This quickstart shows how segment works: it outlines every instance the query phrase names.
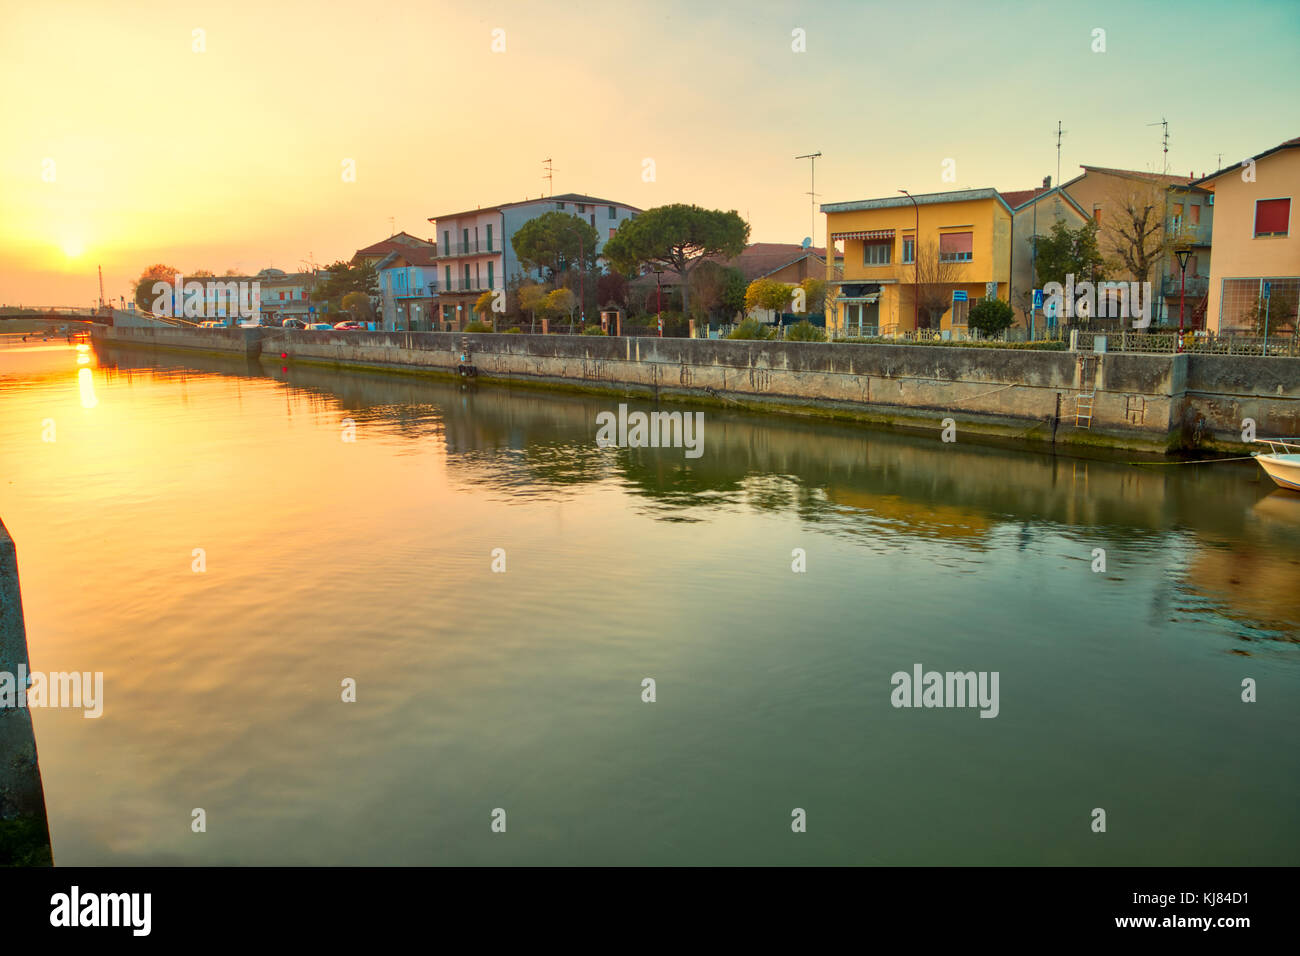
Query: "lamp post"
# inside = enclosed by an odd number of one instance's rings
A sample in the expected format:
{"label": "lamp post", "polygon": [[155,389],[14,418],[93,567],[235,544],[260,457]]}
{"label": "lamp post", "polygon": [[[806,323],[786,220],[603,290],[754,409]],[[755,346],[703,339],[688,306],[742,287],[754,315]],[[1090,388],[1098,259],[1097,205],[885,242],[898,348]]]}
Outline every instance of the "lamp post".
{"label": "lamp post", "polygon": [[657,284],[658,314],[658,336],[663,337],[662,300],[662,289],[661,282],[662,270],[654,270],[656,276]]}
{"label": "lamp post", "polygon": [[1177,351],[1181,352],[1183,348],[1184,311],[1185,293],[1185,272],[1187,261],[1191,253],[1190,248],[1175,249],[1175,254],[1180,266],[1180,299],[1179,322],[1179,335]]}
{"label": "lamp post", "polygon": [[916,226],[914,236],[913,260],[914,268],[914,332],[919,332],[919,206],[914,198],[904,189],[899,188],[899,192],[907,196],[914,206],[916,217]]}

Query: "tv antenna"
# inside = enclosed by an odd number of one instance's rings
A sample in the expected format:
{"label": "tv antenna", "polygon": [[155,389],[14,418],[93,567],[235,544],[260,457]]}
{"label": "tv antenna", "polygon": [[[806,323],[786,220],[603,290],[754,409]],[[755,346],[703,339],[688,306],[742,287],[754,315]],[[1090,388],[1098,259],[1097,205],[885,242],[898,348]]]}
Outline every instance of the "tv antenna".
{"label": "tv antenna", "polygon": [[390,237],[396,234],[395,225],[395,217],[389,217],[390,227]]}
{"label": "tv antenna", "polygon": [[1058,120],[1058,128],[1056,132],[1056,137],[1057,141],[1056,146],[1057,155],[1056,184],[1059,186],[1061,182],[1061,153],[1062,137],[1069,131],[1064,131],[1060,120]]}
{"label": "tv antenna", "polygon": [[818,152],[796,156],[796,160],[809,159],[811,172],[810,181],[810,190],[808,194],[810,198],[810,236],[815,238],[816,206],[815,179],[815,160],[823,155],[819,150]]}
{"label": "tv antenna", "polygon": [[1169,143],[1168,124],[1167,120],[1162,117],[1162,121],[1146,124],[1148,126],[1163,126],[1162,143],[1163,150],[1162,167],[1162,174],[1167,174],[1168,170],[1168,147]]}
{"label": "tv antenna", "polygon": [[542,161],[545,174],[542,178],[548,182],[547,197],[553,195],[553,172],[552,159],[548,158]]}

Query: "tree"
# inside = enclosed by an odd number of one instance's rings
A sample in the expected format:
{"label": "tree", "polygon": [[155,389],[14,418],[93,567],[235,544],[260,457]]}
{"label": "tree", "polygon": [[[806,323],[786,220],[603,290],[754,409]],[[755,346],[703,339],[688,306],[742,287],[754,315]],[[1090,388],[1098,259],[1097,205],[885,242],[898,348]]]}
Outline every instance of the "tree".
{"label": "tree", "polygon": [[1048,236],[1034,236],[1037,247],[1035,265],[1036,276],[1040,289],[1046,282],[1056,282],[1065,285],[1067,275],[1073,274],[1076,281],[1086,280],[1096,282],[1105,280],[1104,261],[1099,247],[1097,224],[1090,220],[1073,230],[1063,220],[1056,220]]}
{"label": "tree", "polygon": [[827,280],[813,277],[802,279],[798,287],[804,291],[804,311],[808,314],[825,314],[826,298],[830,287]]}
{"label": "tree", "polygon": [[957,284],[961,275],[961,263],[942,259],[937,242],[931,241],[917,249],[913,285],[921,328],[935,328],[939,326],[943,315],[952,305],[953,286]]}
{"label": "tree", "polygon": [[[160,263],[147,267],[136,282],[134,294],[134,300],[138,308],[147,312],[153,311],[153,304],[157,297],[153,291],[154,283],[158,282],[173,283],[178,272],[175,268],[164,264]],[[170,295],[167,301],[170,308]]]}
{"label": "tree", "polygon": [[374,309],[370,298],[367,294],[360,292],[349,292],[341,298],[341,309],[347,312],[354,318],[360,321],[371,322],[375,320]]}
{"label": "tree", "polygon": [[520,262],[525,268],[546,270],[552,282],[561,270],[566,270],[576,262],[580,269],[593,269],[596,261],[597,231],[584,218],[559,211],[551,211],[526,222],[518,229],[512,239],[512,245]]}
{"label": "tree", "polygon": [[978,331],[987,337],[999,335],[1012,325],[1014,318],[1014,311],[1008,301],[994,298],[985,298],[970,309],[968,317],[968,328]]}
{"label": "tree", "polygon": [[714,260],[704,260],[694,269],[689,283],[693,315],[699,319],[707,319],[714,311],[720,307],[727,277],[725,268]]}
{"label": "tree", "polygon": [[558,317],[567,314],[572,322],[572,315],[577,303],[577,298],[571,290],[564,288],[553,290],[545,296],[543,308],[547,312]]}
{"label": "tree", "polygon": [[739,269],[732,267],[727,267],[724,271],[725,279],[720,303],[724,317],[729,319],[744,311],[745,307],[745,296],[747,288],[743,273]]}
{"label": "tree", "polygon": [[1270,299],[1266,299],[1261,295],[1257,297],[1252,305],[1245,313],[1243,317],[1249,328],[1256,334],[1263,335],[1266,321],[1270,337],[1276,333],[1281,333],[1287,326],[1297,322],[1298,290],[1294,287],[1289,288],[1275,280],[1272,284]]}
{"label": "tree", "polygon": [[750,226],[734,211],[707,210],[695,205],[673,204],[651,209],[623,223],[605,246],[604,255],[614,268],[630,274],[646,266],[657,267],[674,272],[681,278],[684,311],[689,311],[689,282],[691,273],[706,256],[734,258],[744,250],[749,238]]}
{"label": "tree", "polygon": [[626,308],[628,301],[628,295],[629,287],[627,277],[621,273],[615,272],[602,273],[598,278],[596,285],[598,305],[602,308],[611,305]]}
{"label": "tree", "polygon": [[746,309],[751,312],[757,309],[772,310],[778,320],[790,302],[794,290],[794,286],[769,278],[760,278],[751,282],[746,290],[745,303]]}
{"label": "tree", "polygon": [[340,308],[343,297],[352,292],[358,292],[370,296],[377,296],[379,292],[378,276],[372,265],[364,263],[354,266],[341,260],[327,267],[325,278],[315,286],[310,295],[311,302],[326,302]]}
{"label": "tree", "polygon": [[[1112,192],[1102,231],[1105,245],[1132,279],[1142,282],[1150,281],[1152,271],[1165,255],[1165,226],[1167,195],[1165,187],[1153,182],[1129,182]],[[1086,276],[1093,282],[1101,277]]]}
{"label": "tree", "polygon": [[195,278],[200,278],[215,277],[215,273],[206,269],[198,269],[189,274]]}
{"label": "tree", "polygon": [[752,318],[744,318],[728,336],[729,339],[763,340],[772,338],[774,330]]}
{"label": "tree", "polygon": [[546,306],[547,292],[543,286],[535,283],[520,286],[518,293],[518,299],[520,310],[530,313],[531,319],[535,325],[537,312],[545,312]]}
{"label": "tree", "polygon": [[786,330],[785,339],[791,341],[822,342],[826,340],[825,332],[805,319],[792,325]]}

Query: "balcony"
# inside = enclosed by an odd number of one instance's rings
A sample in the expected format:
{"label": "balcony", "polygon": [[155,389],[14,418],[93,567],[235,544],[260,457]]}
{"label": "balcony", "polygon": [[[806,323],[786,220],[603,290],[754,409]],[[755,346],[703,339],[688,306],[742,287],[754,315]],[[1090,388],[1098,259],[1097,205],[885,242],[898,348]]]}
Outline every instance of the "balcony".
{"label": "balcony", "polygon": [[[1209,288],[1209,278],[1201,276],[1186,276],[1185,294],[1189,297],[1207,295]],[[1177,297],[1180,293],[1180,276],[1175,274],[1163,276],[1161,287],[1161,294],[1166,297]]]}
{"label": "balcony", "polygon": [[1169,243],[1174,246],[1184,245],[1191,246],[1211,246],[1212,225],[1208,223],[1192,224],[1185,221],[1171,220],[1167,225],[1166,238]]}
{"label": "balcony", "polygon": [[494,237],[490,244],[486,239],[480,240],[473,240],[468,243],[453,243],[446,247],[439,246],[436,253],[438,259],[477,255],[497,255],[503,252],[502,245],[499,239]]}

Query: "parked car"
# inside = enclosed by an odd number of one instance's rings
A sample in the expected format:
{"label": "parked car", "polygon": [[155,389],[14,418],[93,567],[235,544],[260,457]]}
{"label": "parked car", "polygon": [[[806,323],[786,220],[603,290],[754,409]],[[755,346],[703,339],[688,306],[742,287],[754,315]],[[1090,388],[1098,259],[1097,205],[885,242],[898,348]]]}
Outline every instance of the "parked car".
{"label": "parked car", "polygon": [[326,323],[312,323],[306,327],[307,330],[326,331],[332,331],[334,327]]}
{"label": "parked car", "polygon": [[221,320],[210,320],[199,323],[198,328],[226,328],[226,322]]}
{"label": "parked car", "polygon": [[307,328],[306,324],[301,320],[293,318],[283,320],[282,327],[286,329],[297,329],[299,330]]}
{"label": "parked car", "polygon": [[361,324],[354,321],[342,321],[337,323],[332,327],[336,330],[364,330],[364,328]]}

